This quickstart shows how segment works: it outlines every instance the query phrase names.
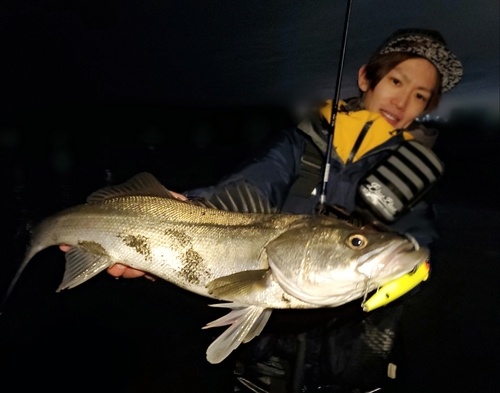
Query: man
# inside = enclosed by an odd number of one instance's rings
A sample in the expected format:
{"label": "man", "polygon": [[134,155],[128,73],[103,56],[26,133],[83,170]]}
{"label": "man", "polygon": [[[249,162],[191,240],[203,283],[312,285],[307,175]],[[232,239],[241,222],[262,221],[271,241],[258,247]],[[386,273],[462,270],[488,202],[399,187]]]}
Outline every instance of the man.
{"label": "man", "polygon": [[[395,149],[406,141],[414,140],[431,149],[437,134],[417,123],[415,119],[435,109],[442,94],[455,86],[461,79],[462,67],[438,32],[418,29],[397,30],[382,44],[358,73],[359,97],[340,102],[334,133],[332,158],[328,181],[329,188],[325,203],[345,215],[359,214],[365,224],[369,224],[377,214],[374,207],[361,202],[358,187],[370,170],[388,158]],[[237,370],[238,388],[250,391],[287,391],[358,392],[380,387],[387,381],[387,372],[396,344],[395,335],[402,310],[400,306],[362,315],[356,303],[356,310],[342,307],[342,312],[330,311],[329,320],[298,335],[290,334],[263,334],[241,349]],[[319,189],[332,104],[327,102],[320,110],[306,116],[297,127],[282,131],[265,153],[247,163],[238,171],[225,178],[216,186],[194,190],[175,196],[184,200],[192,197],[213,198],[225,187],[243,180],[252,183],[268,198],[272,205],[284,212],[313,214],[319,202]],[[421,200],[418,204],[388,224],[392,229],[411,234],[423,246],[430,244],[435,234],[432,224],[432,209]],[[107,270],[112,276],[129,278],[141,276],[145,273],[117,264]]]}

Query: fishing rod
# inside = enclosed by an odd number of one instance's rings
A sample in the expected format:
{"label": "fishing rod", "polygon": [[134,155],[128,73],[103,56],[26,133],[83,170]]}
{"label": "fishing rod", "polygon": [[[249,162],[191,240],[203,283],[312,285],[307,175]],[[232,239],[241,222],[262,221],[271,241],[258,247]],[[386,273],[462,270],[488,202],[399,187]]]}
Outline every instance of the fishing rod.
{"label": "fishing rod", "polygon": [[332,103],[332,110],[329,124],[327,146],[325,160],[325,164],[321,186],[321,190],[319,202],[316,210],[319,214],[323,214],[327,211],[325,205],[331,161],[331,156],[333,144],[333,137],[335,126],[339,100],[343,69],[345,58],[347,39],[350,17],[352,0],[347,0],[346,14],[344,23],[343,36],[341,46],[339,64],[337,75],[334,99]]}
{"label": "fishing rod", "polygon": [[[328,137],[324,171],[321,186],[321,192],[319,201],[315,211],[319,214],[328,214],[328,209],[326,203],[326,198],[331,161],[331,156],[333,145],[333,139],[339,100],[343,69],[344,64],[352,0],[347,0],[346,13],[337,75],[335,92],[328,131]],[[405,294],[429,277],[430,265],[428,261],[424,261],[415,272],[411,272],[399,278],[388,283],[381,288],[367,300],[363,299],[362,305],[363,311],[368,312],[386,305]]]}

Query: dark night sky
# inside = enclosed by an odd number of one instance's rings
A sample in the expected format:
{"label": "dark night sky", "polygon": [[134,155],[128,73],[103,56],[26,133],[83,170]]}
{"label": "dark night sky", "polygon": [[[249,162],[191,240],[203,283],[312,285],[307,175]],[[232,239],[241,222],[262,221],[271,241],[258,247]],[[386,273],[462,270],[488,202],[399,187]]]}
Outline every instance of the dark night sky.
{"label": "dark night sky", "polygon": [[[43,1],[3,1],[1,6],[0,41],[2,63],[0,99],[4,118],[20,107],[65,103],[116,104],[128,103],[135,104],[221,105],[281,103],[305,99],[310,96],[331,97],[334,91],[346,1],[256,1],[232,2],[163,1],[141,2],[132,0],[84,1],[47,0]],[[420,27],[439,29],[464,65],[465,76],[461,84],[444,98],[439,114],[447,116],[450,109],[471,104],[486,105],[499,109],[499,4],[497,0],[430,0],[420,1],[358,0],[353,2],[343,84],[343,96],[356,94],[355,82],[357,70],[380,42],[397,28]]]}
{"label": "dark night sky", "polygon": [[[32,223],[64,207],[84,202],[86,196],[104,185],[119,183],[145,169],[156,175],[166,187],[177,191],[213,184],[256,150],[266,137],[289,120],[276,106],[333,97],[346,0],[269,1],[1,0],[0,7],[0,239],[1,258],[0,293],[4,293],[23,255]],[[383,39],[398,28],[422,27],[440,30],[450,47],[463,62],[465,74],[461,83],[444,97],[436,114],[455,121],[431,123],[442,130],[435,151],[446,164],[446,175],[438,186],[436,223],[442,236],[434,252],[433,275],[420,299],[411,304],[406,321],[409,371],[401,380],[397,393],[486,392],[498,390],[499,264],[498,158],[499,134],[499,1],[493,0],[353,0],[341,96],[355,96],[357,71]],[[26,269],[0,322],[0,391],[12,385],[19,391],[66,391],[68,386],[114,393],[225,391],[206,387],[230,382],[234,365],[230,361],[214,367],[205,361],[204,353],[214,333],[199,327],[220,316],[208,300],[158,280],[115,280],[104,273],[77,288],[57,295],[54,291],[61,279],[64,259],[54,246]]]}

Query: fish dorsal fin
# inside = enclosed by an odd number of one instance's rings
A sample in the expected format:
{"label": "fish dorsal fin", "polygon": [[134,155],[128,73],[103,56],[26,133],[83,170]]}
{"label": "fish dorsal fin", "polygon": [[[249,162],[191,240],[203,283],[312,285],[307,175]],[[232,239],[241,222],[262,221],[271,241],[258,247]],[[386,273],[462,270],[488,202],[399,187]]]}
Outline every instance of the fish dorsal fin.
{"label": "fish dorsal fin", "polygon": [[209,198],[197,198],[190,200],[192,203],[203,206],[232,212],[251,213],[277,213],[276,209],[271,207],[269,200],[262,193],[257,187],[247,181],[241,180],[227,185],[222,188],[220,192],[214,194]]}
{"label": "fish dorsal fin", "polygon": [[106,200],[119,197],[132,196],[148,196],[168,198],[175,198],[151,173],[143,172],[136,175],[120,185],[110,186],[101,189],[91,194],[87,199],[88,204],[104,202]]}

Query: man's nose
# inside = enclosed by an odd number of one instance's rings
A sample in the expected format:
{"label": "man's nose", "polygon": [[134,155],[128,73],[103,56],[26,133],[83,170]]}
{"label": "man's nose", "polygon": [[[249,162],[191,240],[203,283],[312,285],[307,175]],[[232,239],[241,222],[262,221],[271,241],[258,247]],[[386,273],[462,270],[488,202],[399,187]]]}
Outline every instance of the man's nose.
{"label": "man's nose", "polygon": [[405,109],[409,101],[410,96],[410,92],[402,91],[394,97],[393,98],[392,102],[398,109],[403,110]]}

